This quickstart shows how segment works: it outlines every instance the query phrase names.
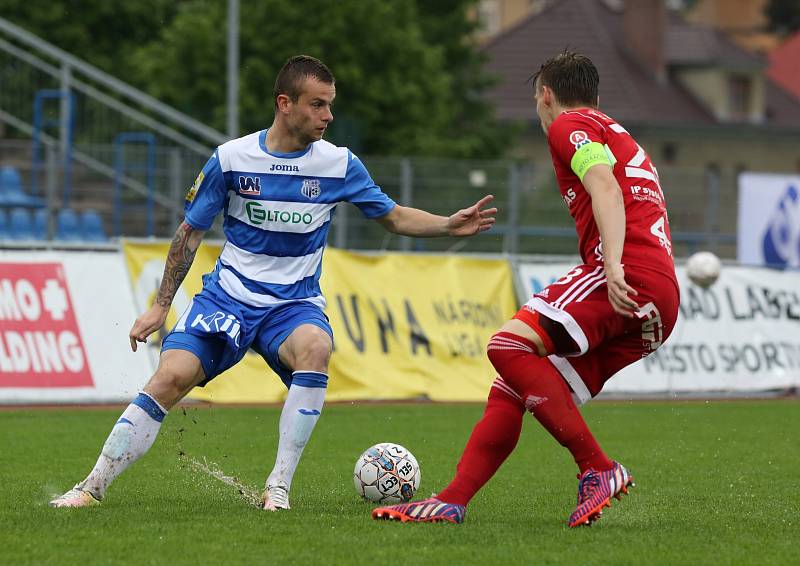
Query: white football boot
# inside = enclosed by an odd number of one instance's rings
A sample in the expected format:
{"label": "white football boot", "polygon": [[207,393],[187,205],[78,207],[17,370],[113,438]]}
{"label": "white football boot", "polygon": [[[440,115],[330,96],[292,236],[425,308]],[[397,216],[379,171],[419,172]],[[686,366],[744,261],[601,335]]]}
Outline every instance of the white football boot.
{"label": "white football boot", "polygon": [[86,507],[100,504],[100,500],[96,498],[93,494],[80,488],[79,483],[62,495],[53,499],[49,503],[49,507],[60,508],[69,508]]}
{"label": "white football boot", "polygon": [[273,511],[290,509],[288,487],[285,483],[279,483],[279,484],[268,486],[264,492],[263,497],[264,502],[263,509]]}

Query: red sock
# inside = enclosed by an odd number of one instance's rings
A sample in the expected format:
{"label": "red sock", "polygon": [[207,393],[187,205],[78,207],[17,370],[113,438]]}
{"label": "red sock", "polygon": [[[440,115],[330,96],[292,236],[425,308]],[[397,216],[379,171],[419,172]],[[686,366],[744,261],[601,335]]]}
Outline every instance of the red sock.
{"label": "red sock", "polygon": [[548,359],[539,357],[536,353],[536,346],[531,342],[513,333],[499,332],[491,338],[488,347],[489,358],[506,383],[521,395],[524,405],[554,438],[569,450],[582,473],[587,469],[606,470],[613,468],[613,462],[606,456],[591,433],[574,402],[570,391],[563,378]]}
{"label": "red sock", "polygon": [[458,464],[455,479],[436,497],[444,502],[466,505],[483,485],[490,479],[516,446],[521,431],[524,408],[520,400],[510,392],[502,391],[509,386],[496,382],[490,390],[484,414],[473,430]]}

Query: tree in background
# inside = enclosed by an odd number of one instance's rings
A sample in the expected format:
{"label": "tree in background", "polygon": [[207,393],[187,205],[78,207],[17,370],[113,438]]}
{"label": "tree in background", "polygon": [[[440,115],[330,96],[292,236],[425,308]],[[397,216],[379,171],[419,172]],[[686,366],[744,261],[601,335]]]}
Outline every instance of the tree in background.
{"label": "tree in background", "polygon": [[473,37],[479,26],[477,18],[468,15],[478,2],[474,0],[416,0],[423,35],[428,43],[442,46],[446,67],[452,78],[450,86],[454,118],[448,126],[447,136],[451,155],[470,157],[485,155],[500,156],[510,144],[518,131],[507,125],[501,125],[495,118],[494,106],[486,96],[486,91],[497,82],[483,68],[487,56],[476,47]]}
{"label": "tree in background", "polygon": [[142,45],[152,40],[160,27],[173,19],[177,8],[175,0],[140,0],[125,2],[94,0],[49,0],[43,3],[27,0],[0,0],[0,15],[51,43],[85,60],[122,80],[128,81],[131,70],[131,54]]}
{"label": "tree in background", "polygon": [[[319,57],[330,66],[337,78],[337,98],[334,108],[335,119],[327,136],[332,142],[349,146],[364,154],[426,155],[491,158],[501,155],[513,142],[510,131],[498,123],[484,93],[491,83],[482,66],[482,57],[468,37],[474,28],[466,13],[476,0],[400,0],[389,2],[377,0],[306,0],[301,3],[282,0],[241,0],[240,35],[240,129],[244,134],[270,125],[273,112],[272,88],[275,75],[288,56],[303,53]],[[52,0],[36,9],[20,0],[0,0],[0,11],[16,23],[217,129],[224,130],[226,81],[226,2],[218,0],[107,2],[100,0]]]}
{"label": "tree in background", "polygon": [[797,0],[769,0],[765,9],[765,13],[769,21],[769,30],[788,35],[800,30],[800,2]]}

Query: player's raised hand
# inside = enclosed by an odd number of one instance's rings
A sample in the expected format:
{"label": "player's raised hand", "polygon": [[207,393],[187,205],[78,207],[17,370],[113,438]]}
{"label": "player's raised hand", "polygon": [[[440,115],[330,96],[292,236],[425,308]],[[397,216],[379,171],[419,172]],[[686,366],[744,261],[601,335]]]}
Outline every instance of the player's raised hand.
{"label": "player's raised hand", "polygon": [[605,271],[609,300],[614,310],[621,315],[629,318],[633,318],[640,305],[627,295],[638,295],[637,291],[627,283],[625,279],[623,266],[618,263],[614,264],[605,264]]}
{"label": "player's raised hand", "polygon": [[149,309],[136,319],[129,334],[130,344],[133,352],[137,352],[137,342],[146,343],[148,337],[154,332],[162,327],[169,311],[168,306],[166,308],[155,302]]}
{"label": "player's raised hand", "polygon": [[497,212],[497,208],[485,208],[494,198],[493,194],[485,196],[472,206],[468,208],[460,210],[449,217],[447,226],[449,236],[470,236],[490,229],[494,224],[496,220],[495,216]]}

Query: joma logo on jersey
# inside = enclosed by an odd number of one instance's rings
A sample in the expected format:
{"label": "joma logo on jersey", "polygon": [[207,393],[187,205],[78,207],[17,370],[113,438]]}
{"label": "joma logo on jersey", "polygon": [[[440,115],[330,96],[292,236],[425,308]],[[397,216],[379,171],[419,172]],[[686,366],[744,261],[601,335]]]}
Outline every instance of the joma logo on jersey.
{"label": "joma logo on jersey", "polygon": [[303,213],[291,211],[277,211],[267,209],[257,201],[249,201],[245,206],[246,213],[251,224],[256,225],[260,225],[269,222],[278,222],[286,224],[303,224],[308,225],[312,223],[314,217],[309,213]]}
{"label": "joma logo on jersey", "polygon": [[255,195],[260,195],[261,192],[260,179],[259,177],[239,176],[239,184],[240,194]]}
{"label": "joma logo on jersey", "polygon": [[299,166],[294,165],[272,164],[269,171],[276,171],[295,172],[299,172],[300,170]]}
{"label": "joma logo on jersey", "polygon": [[302,184],[301,191],[303,195],[309,199],[313,199],[318,197],[321,193],[321,188],[319,179],[304,179]]}

